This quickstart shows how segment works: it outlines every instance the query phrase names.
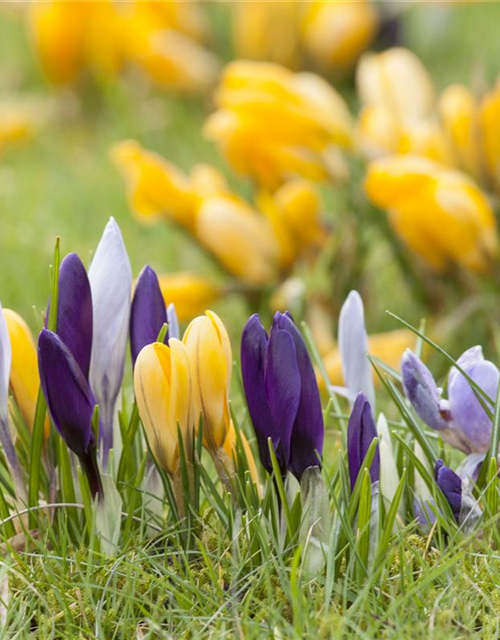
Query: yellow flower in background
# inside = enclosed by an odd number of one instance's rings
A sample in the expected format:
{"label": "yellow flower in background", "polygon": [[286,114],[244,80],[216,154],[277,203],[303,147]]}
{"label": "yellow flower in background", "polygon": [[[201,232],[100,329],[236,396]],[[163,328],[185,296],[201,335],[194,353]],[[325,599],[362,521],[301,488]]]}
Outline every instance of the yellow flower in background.
{"label": "yellow flower in background", "polygon": [[[12,356],[10,379],[10,388],[27,427],[31,430],[33,426],[40,383],[36,349],[30,329],[21,316],[10,309],[4,309],[4,315],[11,344]],[[50,424],[47,417],[45,424],[45,435],[48,435]]]}
{"label": "yellow flower in background", "polygon": [[168,346],[161,343],[154,343],[143,348],[137,359],[134,370],[134,387],[139,413],[147,434],[149,444],[154,455],[159,464],[171,477],[179,473],[180,457],[178,430],[181,434],[186,455],[189,456],[192,448],[192,439],[195,427],[196,413],[193,398],[192,380],[189,360],[186,348],[181,341],[171,337]]}
{"label": "yellow flower in background", "polygon": [[[339,149],[349,149],[352,141],[351,118],[344,100],[326,81],[316,75],[308,73],[294,73],[278,65],[267,63],[236,61],[227,65],[214,98],[219,109],[209,117],[205,125],[205,135],[216,142],[228,162],[237,173],[251,177],[262,187],[273,190],[289,179],[299,176],[313,180],[322,180],[336,176]],[[330,161],[333,155],[335,162]]]}
{"label": "yellow flower in background", "polygon": [[[401,358],[406,349],[414,349],[416,340],[415,334],[409,330],[402,329],[392,331],[368,335],[369,354],[379,359],[389,366],[396,370],[399,370]],[[340,386],[344,385],[344,379],[340,352],[336,347],[328,353],[324,355],[323,362],[331,383],[336,386]],[[324,381],[318,373],[320,383],[324,388]],[[379,383],[378,376],[374,375],[375,384]]]}
{"label": "yellow flower in background", "polygon": [[12,146],[25,142],[31,138],[41,124],[40,111],[40,105],[34,105],[26,102],[13,99],[0,102],[0,154],[5,150]]}
{"label": "yellow flower in background", "polygon": [[229,401],[229,393],[232,369],[232,356],[230,340],[224,325],[218,316],[213,311],[206,311],[204,316],[200,316],[194,319],[187,328],[183,338],[183,342],[190,361],[193,383],[193,404],[197,409],[197,415],[201,415],[203,428],[203,443],[213,456],[223,447],[230,426]]}
{"label": "yellow flower in background", "polygon": [[175,273],[162,274],[158,276],[160,287],[166,304],[174,303],[179,322],[188,322],[201,313],[209,306],[215,302],[223,295],[224,291],[220,285],[207,277],[198,274],[187,272],[179,272]]}
{"label": "yellow flower in background", "polygon": [[164,218],[173,221],[190,230],[194,229],[195,201],[188,178],[176,167],[157,154],[146,150],[134,141],[124,141],[113,146],[111,150],[111,157],[124,176],[127,184],[127,195],[131,209],[142,222],[155,222],[159,219]]}
{"label": "yellow flower in background", "polygon": [[473,271],[486,271],[498,254],[498,237],[494,214],[486,198],[478,187],[462,173],[446,169],[440,165],[424,158],[411,156],[390,156],[370,163],[365,183],[365,189],[370,200],[377,206],[388,211],[391,223],[395,231],[409,248],[427,261],[430,266],[439,271],[445,270],[450,264],[454,263]]}
{"label": "yellow flower in background", "polygon": [[336,72],[343,72],[352,68],[359,57],[370,45],[377,34],[379,23],[378,16],[373,3],[365,0],[359,0],[355,2],[336,0],[316,0],[308,3],[303,22],[303,36],[306,49],[313,59],[326,69],[331,69]]}

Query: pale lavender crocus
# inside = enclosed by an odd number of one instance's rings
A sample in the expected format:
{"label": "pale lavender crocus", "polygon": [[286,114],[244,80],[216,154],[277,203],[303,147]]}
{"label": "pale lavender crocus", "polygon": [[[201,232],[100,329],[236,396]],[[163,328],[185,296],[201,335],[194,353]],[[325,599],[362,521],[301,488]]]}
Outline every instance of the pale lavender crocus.
{"label": "pale lavender crocus", "polygon": [[[444,399],[430,371],[416,355],[407,349],[402,358],[401,369],[405,393],[419,416],[428,426],[440,432],[443,439],[456,448],[468,454],[485,453],[489,449],[492,422],[466,377],[455,368],[451,370],[448,379],[448,400]],[[498,368],[491,362],[484,359],[481,347],[474,347],[463,353],[457,361],[458,366],[476,383],[493,402],[496,398],[500,375]],[[485,399],[486,405],[493,409],[493,404]]]}
{"label": "pale lavender crocus", "polygon": [[113,445],[113,427],[115,406],[122,383],[129,327],[132,280],[130,263],[119,226],[114,219],[110,218],[93,258],[88,274],[91,288],[93,305],[93,339],[90,369],[90,380],[92,389],[99,405],[101,429],[100,434],[102,449],[103,464],[106,465],[110,449]]}
{"label": "pale lavender crocus", "polygon": [[375,407],[375,395],[372,368],[367,356],[369,350],[367,333],[365,327],[363,302],[358,292],[353,290],[348,295],[340,311],[338,331],[338,342],[345,385],[347,389],[349,399],[352,405],[360,391],[365,394],[372,407]]}

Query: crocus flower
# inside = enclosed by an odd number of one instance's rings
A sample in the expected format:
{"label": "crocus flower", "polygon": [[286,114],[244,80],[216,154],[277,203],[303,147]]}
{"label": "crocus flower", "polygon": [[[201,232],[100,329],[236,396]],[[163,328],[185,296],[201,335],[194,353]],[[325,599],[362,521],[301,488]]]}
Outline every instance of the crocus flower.
{"label": "crocus flower", "polygon": [[24,499],[26,496],[24,478],[17,454],[14,447],[9,426],[8,405],[8,396],[11,367],[12,353],[10,340],[6,322],[1,304],[0,305],[0,440],[6,459],[8,465],[12,475],[18,496]]}
{"label": "crocus flower", "polygon": [[[130,341],[132,360],[134,366],[137,357],[144,346],[156,342],[162,327],[167,321],[167,311],[156,273],[148,264],[141,272],[137,281],[131,307],[130,324]],[[164,342],[168,345],[169,330],[165,337]]]}
{"label": "crocus flower", "polygon": [[181,341],[171,337],[168,345],[156,342],[145,346],[138,355],[134,372],[134,388],[140,416],[146,431],[150,447],[160,466],[173,478],[180,473],[180,463],[179,432],[182,437],[186,458],[190,459],[196,416],[192,400],[193,390],[191,371],[187,350]]}
{"label": "crocus flower", "polygon": [[[223,445],[223,450],[226,456],[224,462],[226,469],[230,474],[234,474],[235,464],[237,460],[237,456],[238,450],[237,446],[238,442],[235,428],[232,420]],[[256,463],[249,443],[243,431],[240,431],[239,435],[243,449],[248,465],[248,469],[251,478],[258,488],[260,490],[259,478]]]}
{"label": "crocus flower", "polygon": [[95,399],[88,382],[77,361],[67,346],[58,335],[44,328],[38,338],[38,359],[41,384],[53,423],[68,446],[78,457],[87,475],[92,496],[98,494],[102,496],[102,486],[96,459],[96,445],[92,427],[92,420],[96,404]]}
{"label": "crocus flower", "polygon": [[362,299],[357,291],[351,291],[341,309],[339,317],[338,340],[344,378],[352,404],[360,391],[364,392],[373,407],[375,399],[373,376],[370,363],[367,357],[369,346],[364,320],[364,309]]}
{"label": "crocus flower", "polygon": [[90,371],[91,386],[100,408],[102,451],[104,464],[106,464],[109,451],[113,444],[113,422],[115,405],[122,382],[129,325],[132,280],[130,263],[119,227],[112,217],[106,227],[91,264],[88,275],[91,287],[93,307],[93,338]]}
{"label": "crocus flower", "polygon": [[[485,453],[489,449],[491,430],[491,421],[466,378],[457,369],[452,369],[448,378],[448,400],[443,400],[431,373],[421,360],[408,350],[402,358],[401,368],[405,392],[420,418],[430,427],[440,432],[441,436],[453,446],[467,453]],[[457,363],[464,371],[484,392],[493,402],[496,398],[500,375],[496,365],[484,359],[481,347],[473,347],[460,356]],[[486,401],[492,410],[493,405]]]}
{"label": "crocus flower", "polygon": [[440,459],[436,461],[434,472],[435,479],[451,508],[456,521],[459,522],[460,515],[462,504],[462,481],[460,477],[444,464]]}
{"label": "crocus flower", "polygon": [[283,475],[289,469],[299,480],[307,467],[320,466],[323,445],[324,427],[319,392],[311,361],[304,342],[290,316],[277,312],[274,317],[269,337],[256,313],[247,321],[242,335],[241,352],[242,377],[250,416],[256,433],[261,461],[268,472],[272,472],[272,468],[267,439],[271,439]]}
{"label": "crocus flower", "polygon": [[408,155],[403,156],[391,156],[374,161],[369,164],[365,185],[366,192],[372,203],[388,212],[391,224],[396,233],[411,250],[421,257],[436,271],[443,272],[453,263],[472,271],[486,272],[498,254],[498,238],[495,218],[489,202],[477,186],[468,178],[459,172],[446,169],[426,158]]}
{"label": "crocus flower", "polygon": [[[25,423],[30,430],[33,426],[40,383],[38,369],[36,347],[29,327],[20,315],[9,309],[4,309],[4,315],[10,339],[12,358],[10,376],[10,387]],[[45,434],[48,435],[49,427],[48,419],[45,426]]]}
{"label": "crocus flower", "polygon": [[230,341],[224,325],[218,316],[211,311],[206,311],[205,315],[194,319],[187,328],[183,338],[183,342],[191,365],[193,385],[193,401],[202,419],[204,444],[213,456],[223,447],[230,425],[229,405],[228,405],[232,366],[232,357]]}
{"label": "crocus flower", "polygon": [[[377,438],[377,432],[371,407],[367,397],[363,392],[360,392],[355,400],[348,425],[347,438],[347,447],[348,461],[351,489],[354,489],[355,484],[370,446],[375,438]],[[377,448],[370,467],[370,476],[373,483],[379,480],[380,474],[380,458],[379,447],[377,443]]]}
{"label": "crocus flower", "polygon": [[241,61],[229,62],[224,71],[215,98],[218,109],[206,122],[205,131],[207,137],[215,141],[231,166],[237,173],[253,178],[260,186],[274,190],[293,175],[315,180],[320,180],[345,174],[345,167],[340,150],[351,147],[352,135],[350,114],[341,96],[323,79],[313,74],[295,74],[284,68],[270,63]]}

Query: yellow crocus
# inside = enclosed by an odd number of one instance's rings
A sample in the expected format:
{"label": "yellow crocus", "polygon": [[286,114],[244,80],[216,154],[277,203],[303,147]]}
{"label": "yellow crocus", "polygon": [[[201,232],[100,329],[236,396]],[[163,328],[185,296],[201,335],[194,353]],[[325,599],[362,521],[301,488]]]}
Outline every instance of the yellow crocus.
{"label": "yellow crocus", "polygon": [[142,349],[137,359],[134,370],[134,387],[139,413],[145,429],[150,447],[159,465],[172,477],[178,475],[180,466],[179,432],[182,437],[184,449],[188,459],[192,448],[192,439],[195,426],[196,413],[192,402],[193,398],[192,378],[187,349],[181,341],[171,337],[168,344],[156,343],[148,345]]}
{"label": "yellow crocus", "polygon": [[135,141],[129,140],[114,145],[111,150],[111,157],[124,176],[127,184],[128,199],[132,210],[142,222],[151,223],[163,218],[173,221],[190,230],[194,228],[195,200],[188,178],[183,172],[160,156],[145,149]]}
{"label": "yellow crocus", "polygon": [[[234,475],[234,469],[237,458],[237,440],[236,431],[232,419],[223,446],[224,463],[229,475]],[[260,485],[257,467],[253,453],[249,443],[243,431],[240,430],[239,434],[248,465],[248,469],[252,480],[260,491]]]}
{"label": "yellow crocus", "polygon": [[262,186],[274,190],[292,176],[300,176],[314,180],[321,180],[331,176],[331,168],[327,162],[328,151],[332,148],[350,148],[352,140],[352,123],[346,104],[337,92],[325,81],[316,75],[308,73],[294,73],[278,65],[259,62],[237,61],[227,64],[215,97],[218,110],[208,118],[205,127],[205,134],[216,142],[229,163],[238,173],[252,177]]}
{"label": "yellow crocus", "polygon": [[194,404],[198,409],[202,419],[203,433],[203,443],[214,457],[223,446],[230,426],[230,417],[228,404],[232,365],[232,355],[230,341],[225,326],[217,315],[211,311],[206,311],[205,315],[195,318],[187,328],[183,338],[183,342],[190,361],[193,380],[193,390]]}
{"label": "yellow crocus", "polygon": [[227,271],[242,281],[252,286],[259,286],[274,281],[278,275],[279,257],[279,244],[273,234],[271,226],[267,219],[256,211],[242,200],[224,196],[215,196],[204,200],[197,211],[195,235],[199,242],[214,255]]}
{"label": "yellow crocus", "polygon": [[[402,355],[406,349],[414,349],[416,338],[414,333],[405,329],[399,329],[393,331],[370,335],[368,338],[369,354],[376,357],[395,370],[399,370],[400,362]],[[325,355],[323,361],[331,383],[336,386],[342,386],[344,382],[340,352],[336,346],[335,348]],[[324,386],[324,381],[318,373],[319,382]],[[379,382],[379,378],[375,375],[374,380],[377,385]]]}
{"label": "yellow crocus", "polygon": [[472,271],[486,271],[498,254],[498,237],[494,214],[488,201],[479,188],[464,174],[444,168],[440,165],[424,158],[411,156],[391,156],[370,162],[364,188],[370,200],[377,206],[388,211],[392,226],[408,247],[423,258],[436,270],[443,272],[452,262]]}
{"label": "yellow crocus", "polygon": [[208,278],[194,273],[186,272],[159,274],[159,284],[166,304],[174,303],[179,322],[188,322],[201,313],[209,306],[210,306],[223,295],[223,289],[219,284]]}
{"label": "yellow crocus", "polygon": [[[36,349],[30,329],[21,316],[10,309],[4,309],[4,315],[10,339],[12,352],[12,359],[10,377],[10,388],[27,427],[31,430],[33,426],[40,383],[38,368]],[[48,435],[50,425],[47,417],[45,424],[45,435]]]}
{"label": "yellow crocus", "polygon": [[309,54],[321,65],[336,72],[343,72],[352,68],[361,53],[367,49],[375,37],[378,27],[378,15],[372,3],[366,0],[360,0],[353,2],[338,0],[316,0],[308,3],[303,22],[303,29],[305,46]]}

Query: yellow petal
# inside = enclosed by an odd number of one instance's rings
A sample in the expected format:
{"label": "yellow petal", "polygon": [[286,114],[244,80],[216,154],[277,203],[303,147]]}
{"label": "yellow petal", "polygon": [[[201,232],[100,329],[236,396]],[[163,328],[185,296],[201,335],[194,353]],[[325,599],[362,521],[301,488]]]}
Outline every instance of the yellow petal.
{"label": "yellow petal", "polygon": [[173,303],[175,306],[178,319],[182,322],[190,321],[195,316],[201,313],[205,309],[213,304],[223,293],[223,289],[215,282],[207,278],[194,273],[184,272],[174,273],[163,274],[159,276],[159,281],[163,296],[167,305]]}
{"label": "yellow petal", "polygon": [[[10,387],[27,427],[31,430],[33,426],[40,382],[39,377],[36,348],[29,328],[23,319],[15,312],[9,309],[3,309],[12,349],[12,359],[10,379]],[[45,423],[45,434],[48,435],[49,427],[48,417]]]}

